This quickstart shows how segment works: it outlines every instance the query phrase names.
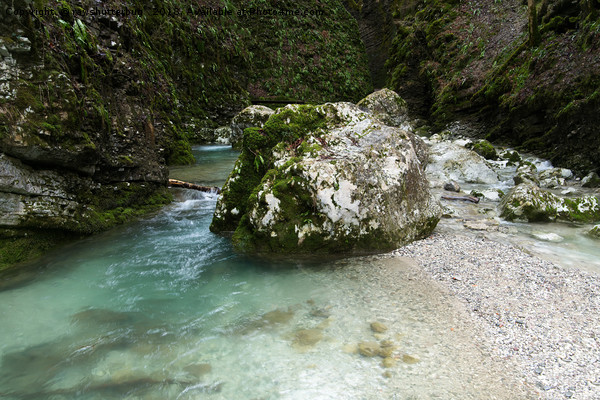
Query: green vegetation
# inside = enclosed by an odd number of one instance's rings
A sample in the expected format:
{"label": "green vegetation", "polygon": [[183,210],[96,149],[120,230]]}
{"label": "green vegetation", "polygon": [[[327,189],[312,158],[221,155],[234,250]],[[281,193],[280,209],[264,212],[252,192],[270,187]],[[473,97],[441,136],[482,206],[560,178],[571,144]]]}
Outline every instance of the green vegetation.
{"label": "green vegetation", "polygon": [[45,230],[29,231],[4,229],[0,229],[0,272],[3,272],[19,263],[37,258],[49,250],[68,240],[72,240],[76,236],[67,234],[61,231],[43,231]]}
{"label": "green vegetation", "polygon": [[[595,93],[600,85],[600,66],[596,55],[600,40],[600,5],[597,1],[568,3],[551,0],[532,2],[529,8],[518,0],[495,2],[474,1],[467,4],[455,1],[433,0],[418,2],[419,7],[408,8],[402,1],[395,13],[399,27],[387,65],[389,70],[388,85],[409,101],[415,112],[431,119],[432,126],[438,131],[454,120],[475,120],[485,122],[489,131],[486,139],[513,145],[551,159],[554,163],[579,171],[600,169],[600,138],[594,133],[600,120],[597,110],[600,103]],[[514,29],[515,25],[528,23],[529,15],[533,18],[531,35]],[[534,28],[539,24],[539,37]]]}

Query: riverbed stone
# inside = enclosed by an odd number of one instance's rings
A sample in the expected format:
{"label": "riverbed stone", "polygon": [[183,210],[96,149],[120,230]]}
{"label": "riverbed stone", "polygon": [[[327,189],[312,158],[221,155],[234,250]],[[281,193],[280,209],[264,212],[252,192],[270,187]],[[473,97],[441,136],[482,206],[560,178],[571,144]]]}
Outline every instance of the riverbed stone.
{"label": "riverbed stone", "polygon": [[457,182],[453,181],[448,181],[450,182],[445,183],[443,188],[447,191],[458,192],[460,192],[461,188],[459,184]]}
{"label": "riverbed stone", "polygon": [[593,196],[562,198],[529,182],[515,186],[502,200],[500,204],[501,216],[508,220],[526,220],[530,222],[539,221],[553,221],[557,220],[581,222],[592,222],[600,220],[600,205],[597,197]]}
{"label": "riverbed stone", "polygon": [[388,329],[388,327],[384,324],[380,322],[376,321],[370,324],[370,329],[371,327],[372,332],[379,333],[383,333],[387,331]]}
{"label": "riverbed stone", "polygon": [[300,329],[295,332],[292,342],[295,347],[303,348],[312,347],[316,345],[316,344],[323,339],[322,329],[311,328],[313,329]]}
{"label": "riverbed stone", "polygon": [[230,142],[233,148],[240,148],[244,130],[251,127],[257,127],[262,128],[264,124],[274,112],[274,110],[268,107],[260,105],[252,105],[247,107],[234,116],[230,125],[231,131]]}
{"label": "riverbed stone", "polygon": [[595,238],[600,239],[600,225],[596,225],[590,229],[588,233],[591,236]]}
{"label": "riverbed stone", "polygon": [[264,253],[279,252],[295,253],[334,252],[358,252],[388,250],[430,234],[442,214],[439,202],[432,197],[423,168],[425,160],[419,158],[416,143],[423,145],[422,140],[405,129],[387,126],[371,114],[350,103],[328,103],[320,106],[304,105],[289,105],[279,109],[271,116],[262,129],[248,128],[244,133],[242,153],[224,187],[216,208],[211,227],[212,232],[234,231],[233,244],[239,251]]}
{"label": "riverbed stone", "polygon": [[358,344],[358,351],[362,356],[369,357],[373,357],[378,356],[381,350],[379,343],[375,342],[362,342]]}

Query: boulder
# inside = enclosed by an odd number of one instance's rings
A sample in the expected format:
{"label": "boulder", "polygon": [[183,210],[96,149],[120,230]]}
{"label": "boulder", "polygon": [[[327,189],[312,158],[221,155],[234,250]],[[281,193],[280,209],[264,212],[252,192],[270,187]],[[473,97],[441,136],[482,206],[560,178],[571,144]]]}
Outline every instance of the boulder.
{"label": "boulder", "polygon": [[562,168],[550,168],[539,173],[539,186],[545,188],[554,188],[564,186],[566,182],[566,179],[570,179],[574,176],[571,170]]}
{"label": "boulder", "polygon": [[387,89],[381,89],[369,95],[356,104],[360,108],[371,113],[385,124],[389,126],[393,126],[398,127],[408,119],[408,110],[407,103],[398,94],[391,90]]}
{"label": "boulder", "polygon": [[589,174],[584,177],[581,181],[582,188],[583,187],[595,188],[600,187],[600,178],[596,172],[590,172]]}
{"label": "boulder", "polygon": [[472,150],[486,159],[493,160],[498,160],[498,155],[496,150],[490,142],[486,140],[481,140],[471,146]]}
{"label": "boulder", "polygon": [[430,194],[422,163],[418,156],[415,144],[422,141],[405,129],[387,126],[371,114],[350,103],[329,103],[321,106],[303,105],[289,105],[276,111],[261,130],[250,128],[244,132],[242,151],[218,201],[211,226],[213,232],[234,231],[233,242],[238,250],[253,252],[290,252],[303,253],[326,252],[370,252],[378,250],[388,250],[430,234],[440,218],[441,210],[439,204]]}
{"label": "boulder", "polygon": [[453,181],[471,183],[493,184],[499,181],[498,175],[489,162],[475,152],[452,142],[442,141],[431,144],[429,155],[429,163],[426,170],[429,178],[440,187],[444,182]]}
{"label": "boulder", "polygon": [[260,105],[253,105],[248,107],[247,107],[238,113],[232,120],[230,125],[231,131],[230,142],[234,148],[240,148],[244,129],[251,127],[257,127],[262,128],[264,124],[274,112],[271,108]]}
{"label": "boulder", "polygon": [[520,154],[516,151],[508,150],[506,150],[499,156],[503,159],[507,161],[507,165],[513,165],[521,162],[522,158]]}
{"label": "boulder", "polygon": [[592,227],[588,233],[591,236],[595,238],[600,239],[600,225],[594,225],[596,226]]}
{"label": "boulder", "polygon": [[537,186],[539,182],[537,175],[537,167],[533,164],[529,162],[524,162],[519,165],[513,178],[515,185],[518,185],[522,183],[529,182]]}
{"label": "boulder", "polygon": [[591,222],[600,220],[600,207],[598,199],[594,196],[587,196],[575,198],[562,198],[540,188],[529,182],[516,185],[502,200],[500,204],[501,212],[501,216],[508,220],[526,220],[530,222],[537,221],[553,221],[557,220],[583,222]]}

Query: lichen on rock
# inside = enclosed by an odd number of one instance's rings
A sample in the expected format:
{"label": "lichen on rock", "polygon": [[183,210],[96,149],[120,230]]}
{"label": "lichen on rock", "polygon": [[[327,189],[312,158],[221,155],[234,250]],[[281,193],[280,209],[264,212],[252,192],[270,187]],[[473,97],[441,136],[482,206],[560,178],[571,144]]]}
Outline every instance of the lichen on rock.
{"label": "lichen on rock", "polygon": [[439,204],[430,195],[422,164],[414,144],[420,140],[407,130],[386,125],[375,116],[350,103],[329,103],[319,106],[289,105],[276,111],[262,127],[245,129],[241,154],[223,189],[223,194],[218,202],[211,227],[212,232],[234,231],[233,242],[237,249],[250,252],[285,252],[302,253],[325,252],[366,252],[390,249],[430,234],[440,217]]}

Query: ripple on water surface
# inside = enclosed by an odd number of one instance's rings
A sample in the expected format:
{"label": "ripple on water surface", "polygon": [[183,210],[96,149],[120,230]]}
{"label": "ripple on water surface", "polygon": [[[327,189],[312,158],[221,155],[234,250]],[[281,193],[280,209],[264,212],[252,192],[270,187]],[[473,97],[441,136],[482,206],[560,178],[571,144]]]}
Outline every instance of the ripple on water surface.
{"label": "ripple on water surface", "polygon": [[[152,218],[122,227],[63,249],[39,262],[47,266],[34,281],[0,292],[0,397],[8,399],[387,399],[462,399],[513,398],[521,392],[503,372],[471,342],[469,327],[457,306],[431,283],[422,280],[409,264],[401,260],[376,257],[353,258],[317,264],[298,261],[262,261],[233,254],[228,240],[209,232],[208,227],[217,197],[211,194],[179,192],[177,201]],[[375,347],[378,354],[369,358],[355,353],[362,342]],[[379,320],[386,328],[375,334],[369,324]]]}

